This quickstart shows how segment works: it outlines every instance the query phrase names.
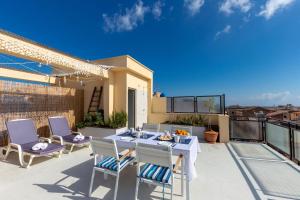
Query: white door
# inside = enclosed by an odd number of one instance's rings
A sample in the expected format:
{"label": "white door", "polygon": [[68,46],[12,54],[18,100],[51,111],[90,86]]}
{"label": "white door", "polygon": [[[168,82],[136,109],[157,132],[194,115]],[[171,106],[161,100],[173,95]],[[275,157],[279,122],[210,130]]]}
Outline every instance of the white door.
{"label": "white door", "polygon": [[138,127],[142,127],[143,123],[147,123],[147,116],[148,100],[147,91],[147,87],[139,87],[136,92],[136,126]]}

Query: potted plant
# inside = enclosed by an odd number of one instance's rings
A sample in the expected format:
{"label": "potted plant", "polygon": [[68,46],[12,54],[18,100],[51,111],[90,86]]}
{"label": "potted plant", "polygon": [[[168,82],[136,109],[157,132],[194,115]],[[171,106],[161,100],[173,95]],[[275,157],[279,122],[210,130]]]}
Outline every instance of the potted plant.
{"label": "potted plant", "polygon": [[[209,143],[216,143],[218,136],[218,132],[217,132],[212,129],[211,121],[211,117],[209,114],[208,118],[208,128],[206,132],[205,130],[204,136],[205,140]],[[209,113],[210,115],[213,110],[214,110],[214,100],[213,98],[209,98],[205,103],[204,101],[204,105],[207,109],[208,108]]]}

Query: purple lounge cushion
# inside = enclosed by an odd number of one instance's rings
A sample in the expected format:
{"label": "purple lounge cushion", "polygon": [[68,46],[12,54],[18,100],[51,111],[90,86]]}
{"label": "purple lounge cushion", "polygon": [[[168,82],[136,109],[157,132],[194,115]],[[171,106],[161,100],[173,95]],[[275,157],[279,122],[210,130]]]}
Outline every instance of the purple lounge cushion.
{"label": "purple lounge cushion", "polygon": [[84,135],[84,139],[79,141],[75,141],[73,140],[76,135],[66,135],[68,136],[63,136],[63,140],[70,143],[79,144],[83,144],[89,142],[90,142],[90,138],[85,136]]}
{"label": "purple lounge cushion", "polygon": [[64,147],[61,145],[57,144],[49,143],[46,149],[42,150],[38,150],[36,151],[32,150],[32,148],[35,144],[39,143],[38,140],[37,142],[33,142],[24,144],[21,145],[23,151],[29,153],[39,155],[47,155],[52,153],[57,152],[63,149]]}

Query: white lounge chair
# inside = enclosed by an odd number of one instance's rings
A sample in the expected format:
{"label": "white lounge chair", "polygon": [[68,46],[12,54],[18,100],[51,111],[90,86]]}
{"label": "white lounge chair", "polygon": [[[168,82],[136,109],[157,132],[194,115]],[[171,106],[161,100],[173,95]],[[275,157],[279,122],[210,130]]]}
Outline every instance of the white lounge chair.
{"label": "white lounge chair", "polygon": [[126,154],[122,155],[119,155],[115,141],[111,140],[106,140],[100,139],[98,140],[92,140],[91,142],[91,146],[93,151],[94,159],[94,165],[90,184],[89,193],[89,197],[91,196],[92,192],[93,183],[95,174],[95,171],[103,172],[105,175],[107,174],[111,175],[116,176],[116,181],[115,185],[114,198],[112,199],[116,200],[118,188],[119,176],[121,171],[127,166],[135,161],[135,158],[130,156],[133,150],[129,150]]}
{"label": "white lounge chair", "polygon": [[[66,118],[67,117],[61,116],[55,116],[53,117],[49,117],[48,119],[49,123],[50,131],[52,134],[52,140],[61,144],[62,145],[69,145],[70,147],[70,151],[69,149],[68,153],[71,153],[75,145],[76,146],[81,147],[86,146],[90,146],[91,137],[83,136],[80,132],[76,132],[72,131],[70,127]],[[81,139],[80,140],[76,140],[77,135],[81,135]]]}
{"label": "white lounge chair", "polygon": [[[14,151],[18,153],[20,165],[23,167],[29,168],[32,162],[35,157],[48,156],[55,155],[59,157],[62,153],[64,146],[57,144],[52,144],[50,138],[39,138],[37,132],[36,128],[32,119],[19,119],[15,120],[11,120],[6,122],[7,132],[8,130],[9,142],[8,147],[5,155],[4,160],[6,160],[10,152]],[[40,142],[47,143],[45,148],[41,148],[35,149],[33,146],[42,144]],[[30,157],[28,163],[24,162],[24,156],[27,155]]]}

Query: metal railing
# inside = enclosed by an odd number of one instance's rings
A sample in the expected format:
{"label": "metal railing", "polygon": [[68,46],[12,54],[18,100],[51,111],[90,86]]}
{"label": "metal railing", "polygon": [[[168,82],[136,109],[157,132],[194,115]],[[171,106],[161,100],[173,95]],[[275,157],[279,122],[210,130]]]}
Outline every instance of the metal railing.
{"label": "metal railing", "polygon": [[[185,96],[167,97],[167,112],[170,113],[199,113],[206,114],[210,113],[217,114],[225,114],[225,94],[221,95],[217,95],[197,96]],[[209,110],[209,109],[206,102],[211,101],[213,104],[213,109]]]}
{"label": "metal railing", "polygon": [[300,164],[300,125],[291,122],[279,121],[274,121],[263,119],[252,120],[246,119],[238,119],[230,118],[230,139],[235,140],[252,141],[263,142],[287,157],[291,160],[299,164]]}
{"label": "metal railing", "polygon": [[256,141],[260,142],[264,141],[264,121],[257,119],[258,120],[238,119],[230,118],[230,126],[229,124],[230,130],[230,138],[233,140],[239,140]]}

